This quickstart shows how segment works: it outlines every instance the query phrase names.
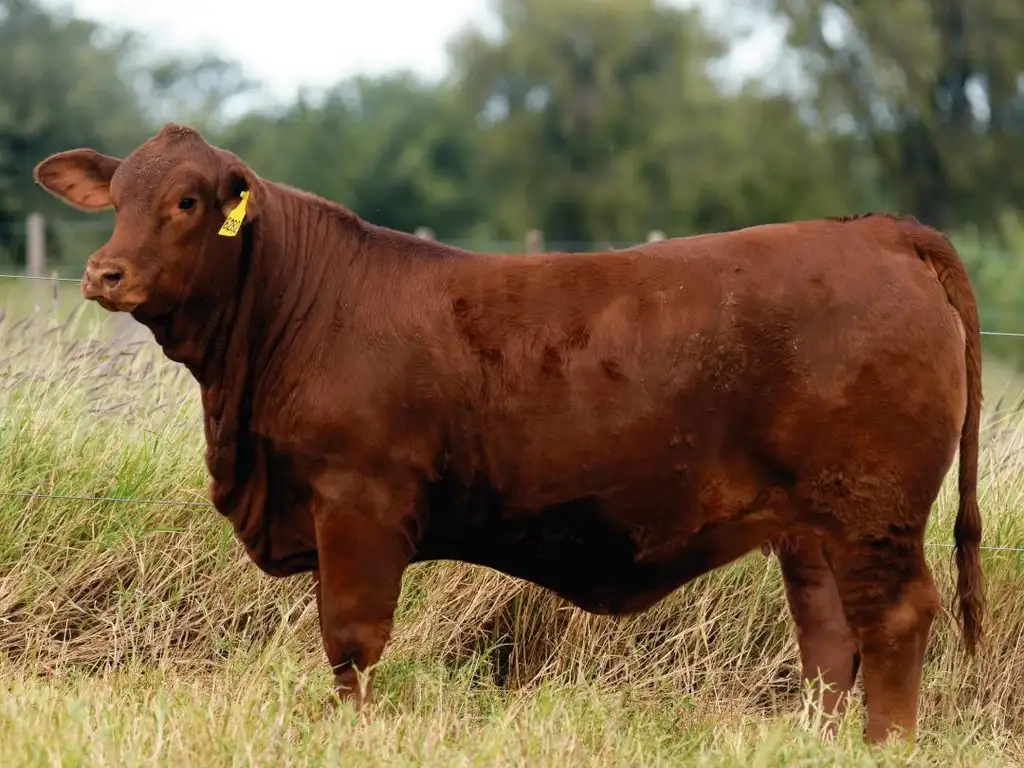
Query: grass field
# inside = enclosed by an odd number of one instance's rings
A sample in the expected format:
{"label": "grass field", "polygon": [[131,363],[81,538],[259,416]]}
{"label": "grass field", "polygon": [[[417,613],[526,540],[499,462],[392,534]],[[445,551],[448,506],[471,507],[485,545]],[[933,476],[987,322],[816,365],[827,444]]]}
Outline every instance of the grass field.
{"label": "grass field", "polygon": [[[929,530],[931,558],[947,610],[937,621],[928,654],[918,747],[872,750],[862,744],[860,706],[852,708],[834,743],[821,744],[813,711],[801,697],[795,643],[776,560],[754,553],[691,584],[643,615],[620,621],[589,616],[528,585],[487,570],[450,563],[419,564],[408,572],[394,638],[379,668],[376,704],[370,712],[324,709],[331,682],[320,643],[308,577],[271,580],[246,560],[223,518],[204,507],[0,496],[0,762],[4,765],[595,765],[1014,765],[1024,758],[1024,553],[988,551],[984,558],[989,600],[988,645],[978,663],[967,663],[953,616],[952,520],[956,505],[955,474],[949,475]],[[0,325],[0,492],[205,502],[204,449],[196,388],[180,368],[164,360],[153,345],[103,346],[110,321],[94,306],[78,309],[74,322],[62,325],[46,314],[24,323],[30,301],[22,290],[0,285],[0,306],[9,312]],[[987,545],[1024,545],[1024,420],[1019,407],[1020,381],[991,361],[987,368],[981,500]],[[79,303],[70,292],[57,316],[62,321]]]}

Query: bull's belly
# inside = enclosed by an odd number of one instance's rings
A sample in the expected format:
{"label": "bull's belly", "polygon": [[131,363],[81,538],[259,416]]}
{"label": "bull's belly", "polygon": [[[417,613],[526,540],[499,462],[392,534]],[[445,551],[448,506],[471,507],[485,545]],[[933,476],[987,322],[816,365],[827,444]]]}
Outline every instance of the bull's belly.
{"label": "bull's belly", "polygon": [[677,496],[672,503],[635,514],[592,496],[583,497],[528,513],[502,513],[456,528],[441,526],[426,533],[415,560],[450,559],[485,566],[544,587],[581,608],[595,614],[627,614],[645,610],[682,585],[757,548],[780,528],[786,515],[782,497],[769,489],[742,505],[709,509],[702,506],[700,492],[687,503]]}

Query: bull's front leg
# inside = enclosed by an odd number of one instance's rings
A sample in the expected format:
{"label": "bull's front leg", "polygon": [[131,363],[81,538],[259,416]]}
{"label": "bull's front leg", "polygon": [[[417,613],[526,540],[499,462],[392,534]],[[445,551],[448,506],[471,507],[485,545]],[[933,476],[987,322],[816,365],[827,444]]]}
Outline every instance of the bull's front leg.
{"label": "bull's front leg", "polygon": [[[412,557],[414,544],[406,532],[409,519],[414,513],[414,492],[397,484],[346,472],[322,476],[315,486],[314,519],[319,565],[316,588],[321,633],[326,654],[334,673],[335,691],[340,699],[353,701],[358,705],[372,701],[372,666],[378,662],[390,637],[394,613],[400,595],[402,576]],[[363,687],[360,686],[359,673],[363,673]]]}

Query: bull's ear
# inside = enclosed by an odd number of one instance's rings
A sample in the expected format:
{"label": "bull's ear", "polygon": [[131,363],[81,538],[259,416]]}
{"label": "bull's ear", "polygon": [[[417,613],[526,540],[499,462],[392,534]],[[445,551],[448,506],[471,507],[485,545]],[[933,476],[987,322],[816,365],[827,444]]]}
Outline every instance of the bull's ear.
{"label": "bull's ear", "polygon": [[259,216],[263,202],[264,190],[262,182],[254,172],[238,159],[232,156],[221,171],[218,184],[217,201],[222,214],[227,218],[232,216],[242,203],[243,193],[247,193],[245,197],[244,216],[239,224],[255,221]]}
{"label": "bull's ear", "polygon": [[56,153],[41,161],[34,169],[34,180],[53,196],[79,209],[87,211],[99,211],[111,207],[110,181],[122,160],[108,156],[87,148],[83,148]]}

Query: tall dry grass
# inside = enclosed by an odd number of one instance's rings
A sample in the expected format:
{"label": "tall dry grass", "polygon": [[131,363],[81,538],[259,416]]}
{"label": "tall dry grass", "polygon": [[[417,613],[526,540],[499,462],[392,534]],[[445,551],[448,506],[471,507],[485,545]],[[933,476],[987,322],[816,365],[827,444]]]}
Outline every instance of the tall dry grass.
{"label": "tall dry grass", "polygon": [[[692,583],[644,614],[623,620],[589,616],[535,587],[486,569],[451,563],[424,563],[408,571],[394,636],[379,670],[382,704],[369,720],[347,711],[325,716],[320,705],[329,683],[308,576],[277,580],[259,574],[230,535],[229,525],[205,504],[202,428],[195,385],[150,343],[112,344],[78,315],[60,328],[39,317],[33,326],[0,321],[0,493],[26,495],[0,496],[0,680],[5,681],[5,703],[0,704],[0,743],[14,745],[23,762],[104,761],[182,761],[213,749],[209,764],[348,761],[431,763],[628,764],[756,762],[830,764],[881,760],[861,746],[856,707],[836,746],[825,747],[786,718],[803,706],[795,643],[776,560],[755,553]],[[948,611],[937,620],[928,653],[922,704],[922,737],[915,761],[977,765],[1024,759],[1024,553],[988,550],[983,557],[989,598],[988,643],[977,664],[964,659],[958,626]],[[986,546],[1024,546],[1023,419],[1015,397],[1000,398],[1002,381],[989,372],[981,492]],[[955,584],[951,550],[956,473],[946,479],[929,531],[931,559],[948,610]],[[162,504],[104,501],[111,497],[182,502]],[[35,492],[76,498],[30,499]]]}

